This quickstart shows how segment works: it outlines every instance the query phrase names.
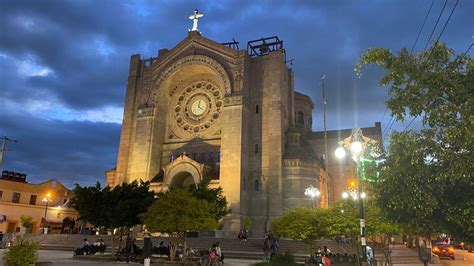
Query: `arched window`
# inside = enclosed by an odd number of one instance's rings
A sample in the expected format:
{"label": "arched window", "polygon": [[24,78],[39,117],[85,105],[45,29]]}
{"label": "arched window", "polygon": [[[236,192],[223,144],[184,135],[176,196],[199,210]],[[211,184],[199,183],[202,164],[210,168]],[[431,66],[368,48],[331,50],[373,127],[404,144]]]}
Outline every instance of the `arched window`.
{"label": "arched window", "polygon": [[259,180],[255,180],[254,183],[254,190],[256,191],[260,191],[260,184]]}
{"label": "arched window", "polygon": [[255,111],[258,115],[259,111],[259,106],[257,103],[256,108],[255,110],[257,111]]}
{"label": "arched window", "polygon": [[258,144],[255,144],[255,154],[259,153],[258,152]]}
{"label": "arched window", "polygon": [[301,125],[304,125],[304,115],[302,111],[298,111],[297,116],[297,123]]}

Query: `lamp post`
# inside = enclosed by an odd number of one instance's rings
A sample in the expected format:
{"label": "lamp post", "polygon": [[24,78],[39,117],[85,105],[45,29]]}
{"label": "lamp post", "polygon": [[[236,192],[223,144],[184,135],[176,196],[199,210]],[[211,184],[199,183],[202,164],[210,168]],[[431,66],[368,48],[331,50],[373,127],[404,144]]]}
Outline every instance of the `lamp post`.
{"label": "lamp post", "polygon": [[340,159],[344,158],[346,154],[346,150],[349,150],[352,158],[356,164],[356,178],[358,181],[358,190],[354,191],[347,192],[343,192],[342,195],[343,198],[347,198],[350,196],[355,200],[359,200],[359,209],[360,231],[360,241],[362,249],[362,255],[361,262],[366,264],[367,260],[367,249],[365,235],[365,221],[364,198],[366,197],[366,193],[363,190],[362,181],[360,177],[359,170],[359,165],[361,158],[363,155],[367,144],[374,144],[375,140],[370,139],[363,136],[360,128],[353,129],[351,134],[348,138],[344,139],[339,142],[340,147],[337,148],[335,152],[336,157]]}
{"label": "lamp post", "polygon": [[319,197],[321,193],[320,192],[319,190],[311,185],[309,187],[305,189],[304,195],[307,196],[309,196],[311,199],[311,208],[314,208],[314,199],[315,197]]}
{"label": "lamp post", "polygon": [[52,194],[48,193],[45,198],[44,197],[42,201],[46,203],[45,208],[44,218],[46,222],[47,215],[48,205],[50,201],[51,195]]}

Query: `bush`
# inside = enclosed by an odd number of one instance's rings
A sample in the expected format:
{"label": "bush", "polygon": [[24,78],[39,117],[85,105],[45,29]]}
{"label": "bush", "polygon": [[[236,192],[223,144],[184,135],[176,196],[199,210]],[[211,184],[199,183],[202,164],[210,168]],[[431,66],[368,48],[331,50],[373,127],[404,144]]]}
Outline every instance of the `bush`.
{"label": "bush", "polygon": [[258,266],[290,266],[297,265],[295,261],[295,260],[294,256],[290,254],[286,254],[276,253],[273,257],[271,261],[267,262],[262,262],[255,264]]}
{"label": "bush", "polygon": [[38,256],[37,252],[40,246],[38,242],[22,238],[23,237],[18,237],[14,244],[6,251],[3,259],[6,266],[27,266],[31,264],[35,264],[37,262]]}

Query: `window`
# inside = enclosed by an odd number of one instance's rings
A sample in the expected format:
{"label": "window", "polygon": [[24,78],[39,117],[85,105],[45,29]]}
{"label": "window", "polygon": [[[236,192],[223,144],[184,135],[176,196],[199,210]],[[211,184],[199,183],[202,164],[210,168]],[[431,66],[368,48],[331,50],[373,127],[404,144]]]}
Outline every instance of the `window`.
{"label": "window", "polygon": [[3,191],[0,191],[0,199],[2,199],[3,195]]}
{"label": "window", "polygon": [[210,152],[209,157],[210,162],[213,162],[213,152]]}
{"label": "window", "polygon": [[298,111],[297,116],[297,123],[301,125],[304,125],[304,115],[302,111]]}
{"label": "window", "polygon": [[37,197],[37,195],[31,195],[30,198],[30,203],[28,204],[32,205],[36,205]]}
{"label": "window", "polygon": [[254,185],[254,190],[256,191],[260,191],[260,185],[259,180],[255,180]]}
{"label": "window", "polygon": [[12,203],[19,203],[20,199],[20,193],[14,192],[12,198]]}
{"label": "window", "polygon": [[259,153],[258,152],[258,144],[255,144],[255,154]]}
{"label": "window", "polygon": [[220,162],[221,156],[221,154],[219,150],[217,153],[217,161]]}
{"label": "window", "polygon": [[257,111],[255,111],[258,115],[259,111],[259,105],[256,105],[256,109],[255,110]]}

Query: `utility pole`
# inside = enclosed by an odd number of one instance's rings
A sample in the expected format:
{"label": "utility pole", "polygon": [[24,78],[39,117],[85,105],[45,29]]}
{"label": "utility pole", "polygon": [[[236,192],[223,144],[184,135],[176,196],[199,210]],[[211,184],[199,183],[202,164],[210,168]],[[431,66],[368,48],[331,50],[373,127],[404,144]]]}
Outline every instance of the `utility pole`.
{"label": "utility pole", "polygon": [[322,188],[324,196],[323,205],[325,205],[321,207],[328,207],[329,198],[328,191],[328,181],[329,177],[328,168],[328,144],[327,137],[326,118],[327,104],[325,92],[325,80],[326,76],[324,73],[321,79],[322,93],[323,97],[323,101],[324,125],[324,131],[325,153],[324,160],[325,166],[324,164],[326,176],[324,183],[324,187]]}
{"label": "utility pole", "polygon": [[0,138],[2,141],[2,148],[0,150],[0,170],[3,170],[3,163],[4,155],[5,151],[8,151],[7,144],[8,140],[9,141],[16,143],[18,141],[9,138],[5,136],[1,138]]}

